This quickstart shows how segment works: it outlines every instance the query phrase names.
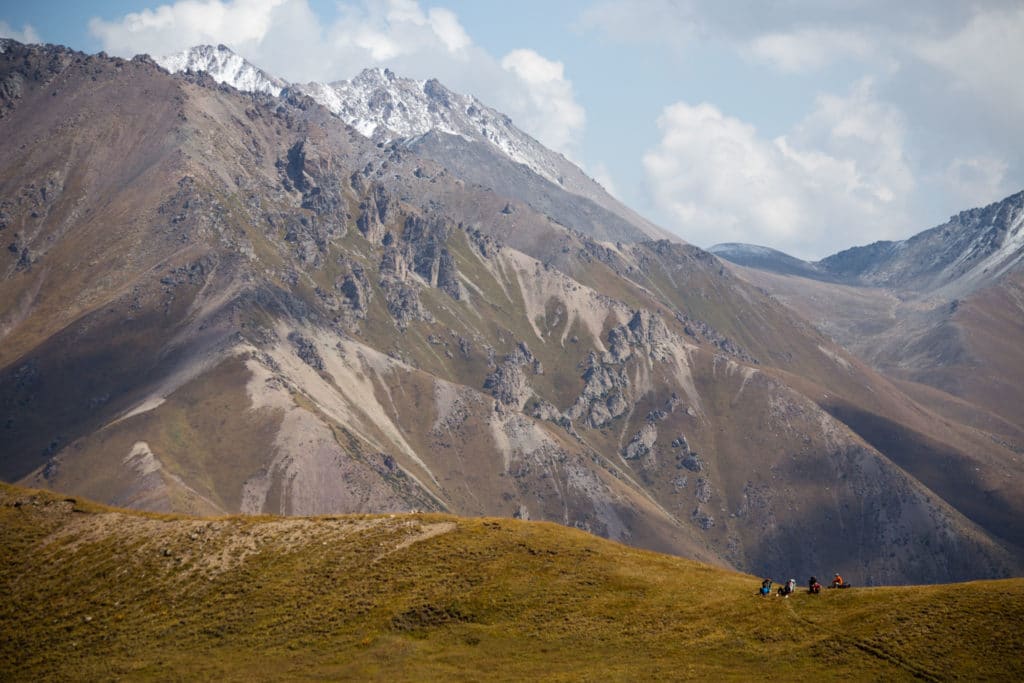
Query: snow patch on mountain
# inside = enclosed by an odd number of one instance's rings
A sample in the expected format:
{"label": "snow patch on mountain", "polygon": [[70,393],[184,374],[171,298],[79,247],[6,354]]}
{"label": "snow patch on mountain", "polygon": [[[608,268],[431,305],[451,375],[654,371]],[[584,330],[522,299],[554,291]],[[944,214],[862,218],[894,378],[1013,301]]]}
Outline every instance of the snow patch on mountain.
{"label": "snow patch on mountain", "polygon": [[224,46],[200,45],[154,60],[173,74],[189,70],[206,72],[219,83],[226,83],[241,91],[268,93],[277,97],[286,88],[298,93],[308,95],[364,135],[381,142],[412,138],[434,130],[493,145],[514,161],[525,165],[538,174],[570,191],[587,196],[594,192],[586,183],[596,184],[591,179],[566,181],[571,163],[514,126],[509,117],[485,105],[474,97],[453,92],[434,79],[420,81],[399,77],[389,70],[380,68],[366,69],[349,82],[290,84],[265,72]]}
{"label": "snow patch on mountain", "polygon": [[[998,278],[1013,268],[1024,265],[1024,208],[1019,201],[1016,205],[1007,206],[1002,223],[997,222],[981,235],[982,239],[974,242],[958,261],[945,269],[948,272],[967,271],[958,285],[960,290],[969,291]],[[1024,198],[1024,192],[1019,196]]]}
{"label": "snow patch on mountain", "polygon": [[223,45],[203,45],[193,47],[171,55],[155,58],[156,62],[172,74],[189,70],[207,72],[217,83],[225,83],[240,91],[269,94],[277,97],[288,83],[275,77],[256,67]]}
{"label": "snow patch on mountain", "polygon": [[552,182],[564,185],[564,166],[569,163],[562,155],[554,153],[514,126],[509,117],[485,105],[476,98],[451,91],[437,80],[416,80],[399,77],[388,69],[375,68],[365,70],[350,81],[340,81],[329,84],[315,83],[292,86],[294,90],[308,95],[365,135],[381,142],[414,138],[433,130],[493,145],[514,161],[521,163]]}
{"label": "snow patch on mountain", "polygon": [[961,212],[945,223],[898,242],[881,242],[845,250],[819,261],[817,267],[848,279],[853,283],[885,287],[895,287],[930,293],[938,297],[963,296],[993,281],[1013,267],[1024,261],[1024,192],[1020,192],[993,204]]}
{"label": "snow patch on mountain", "polygon": [[554,152],[514,125],[510,117],[484,104],[474,96],[454,92],[435,79],[417,80],[399,77],[388,69],[375,68],[364,70],[350,81],[293,85],[289,89],[309,96],[365,135],[383,143],[400,140],[410,147],[420,137],[433,130],[491,146],[513,161],[524,165],[538,175],[568,192],[588,199],[637,227],[643,233],[655,239],[678,239],[649,222],[610,196],[604,188],[561,154]]}

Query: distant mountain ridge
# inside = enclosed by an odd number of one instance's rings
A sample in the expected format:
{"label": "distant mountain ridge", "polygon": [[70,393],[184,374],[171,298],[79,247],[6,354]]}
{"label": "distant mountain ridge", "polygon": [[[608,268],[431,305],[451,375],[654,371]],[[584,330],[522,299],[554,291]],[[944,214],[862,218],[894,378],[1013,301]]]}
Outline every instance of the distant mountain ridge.
{"label": "distant mountain ridge", "polygon": [[808,262],[767,247],[733,243],[713,245],[709,251],[733,263],[779,274],[797,275],[827,282],[928,291],[951,287],[962,295],[994,281],[1013,267],[1024,264],[1024,190],[989,205],[960,212],[945,223],[900,241],[881,241],[844,250],[815,262]]}
{"label": "distant mountain ridge", "polygon": [[827,272],[871,285],[908,288],[921,291],[943,287],[962,279],[964,289],[973,289],[997,278],[1014,266],[1024,263],[1024,190],[995,203],[961,212],[945,223],[901,241],[884,242],[848,249],[823,259],[817,264]]}
{"label": "distant mountain ridge", "polygon": [[709,247],[708,251],[726,260],[736,264],[782,274],[799,275],[814,279],[831,280],[838,279],[816,264],[802,260],[780,251],[767,247],[741,243],[721,243]]}

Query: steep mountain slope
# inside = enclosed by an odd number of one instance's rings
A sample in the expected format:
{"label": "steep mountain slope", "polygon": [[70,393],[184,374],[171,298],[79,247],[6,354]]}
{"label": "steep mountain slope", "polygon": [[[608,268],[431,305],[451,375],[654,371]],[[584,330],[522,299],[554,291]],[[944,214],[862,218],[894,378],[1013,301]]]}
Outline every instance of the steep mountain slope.
{"label": "steep mountain slope", "polygon": [[[402,147],[418,155],[436,161],[458,177],[487,188],[499,188],[503,196],[522,202],[564,226],[570,226],[596,240],[633,242],[650,238],[650,233],[637,230],[637,226],[646,223],[638,218],[628,220],[587,198],[569,192],[523,165],[513,161],[491,146],[468,140],[463,137],[434,130],[402,142]],[[509,204],[502,210],[509,213],[514,209]]]}
{"label": "steep mountain slope", "polygon": [[[515,126],[510,118],[472,97],[454,92],[435,79],[420,81],[403,78],[386,69],[367,69],[348,82],[290,84],[289,91],[309,96],[364,135],[384,144],[397,140],[443,166],[457,171],[459,178],[481,185],[511,181],[511,196],[538,210],[599,239],[677,239],[611,197],[602,187],[562,155],[551,151]],[[218,82],[228,83],[240,91],[278,94],[283,81],[271,77],[225,47],[197,46],[173,56],[156,60],[174,74],[189,68],[207,71]],[[438,136],[461,138],[463,145],[436,144]],[[464,163],[466,154],[484,158],[488,163]],[[526,182],[513,166],[524,165],[530,172]],[[579,222],[582,214],[599,217]],[[503,167],[497,175],[494,166]]]}
{"label": "steep mountain slope", "polygon": [[283,679],[491,680],[585,679],[986,680],[1021,680],[1024,669],[1019,653],[1024,644],[1024,579],[943,586],[836,590],[809,596],[802,588],[787,599],[754,597],[760,578],[613,544],[572,529],[542,523],[429,515],[209,519],[147,515],[100,508],[86,502],[0,485],[0,614],[6,633],[0,641],[0,676],[5,680],[129,678],[246,680]]}
{"label": "steep mountain slope", "polygon": [[841,566],[857,583],[898,583],[1019,573],[1022,464],[988,433],[945,421],[833,344],[774,300],[731,275],[707,252],[672,242],[602,245],[494,189],[474,185],[396,142],[379,147],[308,98],[244,94],[218,85],[206,74],[173,77],[144,57],[127,62],[63,50],[13,45],[0,60],[2,111],[0,134],[19,143],[0,149],[0,191],[6,202],[0,305],[9,313],[0,346],[0,405],[5,434],[0,450],[0,476],[148,510],[301,514],[430,510],[553,520],[644,547],[776,574]]}

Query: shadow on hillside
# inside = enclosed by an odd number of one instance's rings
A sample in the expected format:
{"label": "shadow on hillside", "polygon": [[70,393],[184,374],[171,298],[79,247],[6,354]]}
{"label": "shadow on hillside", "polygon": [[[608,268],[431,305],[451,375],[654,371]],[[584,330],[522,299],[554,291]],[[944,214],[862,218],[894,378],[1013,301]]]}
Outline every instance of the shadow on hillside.
{"label": "shadow on hillside", "polygon": [[1009,549],[1020,558],[1024,557],[1024,526],[1021,522],[1022,505],[1006,499],[1000,492],[982,490],[975,482],[975,464],[967,455],[953,448],[879,415],[845,404],[823,405],[830,414],[849,427],[871,445],[895,463],[918,479],[960,512],[991,534],[1015,546]]}

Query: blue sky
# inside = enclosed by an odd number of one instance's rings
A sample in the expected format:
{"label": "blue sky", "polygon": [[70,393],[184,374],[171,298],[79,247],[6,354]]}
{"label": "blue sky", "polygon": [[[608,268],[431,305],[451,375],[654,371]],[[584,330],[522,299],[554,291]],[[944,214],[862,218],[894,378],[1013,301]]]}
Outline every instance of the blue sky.
{"label": "blue sky", "polygon": [[363,67],[383,65],[412,78],[434,77],[511,115],[518,125],[580,164],[622,200],[687,240],[704,247],[722,241],[752,241],[810,259],[879,239],[899,239],[939,223],[956,211],[992,202],[1024,187],[1024,4],[1012,1],[825,1],[577,0],[504,2],[424,0],[205,0],[12,3],[0,3],[0,33],[19,39],[60,43],[89,52],[165,54],[199,42],[224,43],[269,72],[294,81],[349,79]]}

